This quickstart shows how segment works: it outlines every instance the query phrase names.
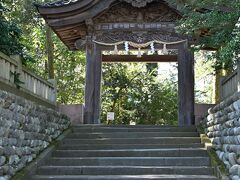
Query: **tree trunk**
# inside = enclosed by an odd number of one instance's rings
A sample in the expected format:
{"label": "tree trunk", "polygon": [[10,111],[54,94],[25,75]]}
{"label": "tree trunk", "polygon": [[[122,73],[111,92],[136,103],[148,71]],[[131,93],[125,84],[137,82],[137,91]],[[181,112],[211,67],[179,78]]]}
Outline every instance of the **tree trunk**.
{"label": "tree trunk", "polygon": [[215,88],[214,92],[215,92],[214,94],[213,103],[219,103],[221,100],[220,94],[221,78],[223,76],[223,72],[222,69],[218,69],[220,70],[216,70],[215,73],[216,73],[215,76],[215,83],[214,90]]}
{"label": "tree trunk", "polygon": [[52,31],[48,25],[46,25],[46,47],[48,58],[48,78],[50,79],[54,79],[55,75],[54,77],[54,51],[53,53],[54,49],[54,46],[52,38]]}

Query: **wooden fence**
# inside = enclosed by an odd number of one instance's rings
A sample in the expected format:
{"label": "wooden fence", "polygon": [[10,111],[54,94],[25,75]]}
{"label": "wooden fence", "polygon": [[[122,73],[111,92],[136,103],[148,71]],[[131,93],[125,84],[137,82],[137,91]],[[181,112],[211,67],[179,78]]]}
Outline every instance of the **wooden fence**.
{"label": "wooden fence", "polygon": [[233,73],[228,76],[222,78],[220,85],[220,96],[221,100],[223,100],[228,97],[232,95],[236,92],[240,91],[240,62],[238,62],[237,67],[237,68]]}
{"label": "wooden fence", "polygon": [[56,104],[56,85],[54,81],[55,80],[51,80],[47,81],[37,75],[26,68],[22,66],[21,59],[17,56],[13,56],[9,57],[4,54],[0,52],[0,80],[11,84],[16,86],[17,88],[26,90],[27,91],[39,97],[51,102],[52,103]]}

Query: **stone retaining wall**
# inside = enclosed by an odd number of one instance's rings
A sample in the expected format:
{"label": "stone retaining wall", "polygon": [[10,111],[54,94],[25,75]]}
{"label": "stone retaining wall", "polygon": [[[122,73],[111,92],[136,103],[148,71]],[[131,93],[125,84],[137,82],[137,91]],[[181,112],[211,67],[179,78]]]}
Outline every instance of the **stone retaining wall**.
{"label": "stone retaining wall", "polygon": [[82,104],[73,104],[69,105],[65,104],[67,105],[58,105],[58,111],[62,113],[67,115],[70,119],[71,120],[71,124],[74,125],[84,124],[84,105]]}
{"label": "stone retaining wall", "polygon": [[205,129],[206,133],[211,140],[214,148],[220,159],[222,160],[229,171],[230,177],[233,180],[240,180],[240,93],[235,93],[235,94],[209,110],[209,115],[202,123]]}
{"label": "stone retaining wall", "polygon": [[0,180],[6,180],[11,178],[16,172],[20,170],[24,167],[35,158],[42,151],[56,138],[65,130],[69,127],[70,121],[68,117],[57,112],[53,110],[36,104],[23,98],[19,97],[7,92],[0,90]]}

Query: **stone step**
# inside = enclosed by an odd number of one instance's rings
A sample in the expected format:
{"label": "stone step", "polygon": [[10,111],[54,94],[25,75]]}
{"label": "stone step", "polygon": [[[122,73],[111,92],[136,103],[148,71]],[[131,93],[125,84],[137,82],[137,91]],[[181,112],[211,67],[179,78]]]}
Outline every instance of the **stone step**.
{"label": "stone step", "polygon": [[182,127],[171,125],[140,125],[142,124],[134,125],[123,125],[125,124],[114,125],[96,124],[80,124],[78,125],[74,125],[75,129],[77,126],[77,128],[90,127],[94,127],[98,128],[105,127],[123,128],[176,128],[174,127],[180,128],[184,127],[185,128],[197,128],[194,126],[180,126]]}
{"label": "stone step", "polygon": [[175,175],[179,174],[184,175],[211,175],[213,174],[213,170],[212,168],[203,166],[202,167],[180,166],[182,167],[162,166],[157,166],[159,167],[151,166],[44,166],[40,168],[39,167],[37,174],[40,175],[145,175],[150,174],[154,175],[161,174],[168,174]]}
{"label": "stone step", "polygon": [[73,132],[79,133],[83,133],[100,132],[197,132],[195,127],[162,127],[158,126],[154,127],[144,127],[140,128],[136,127],[135,128],[127,127],[100,127],[94,126],[92,127],[73,127]]}
{"label": "stone step", "polygon": [[119,138],[115,138],[113,139],[109,138],[105,138],[87,139],[79,139],[65,138],[62,143],[71,145],[72,144],[112,144],[110,143],[119,144],[142,144],[146,143],[153,144],[157,143],[158,144],[179,144],[183,142],[186,144],[190,143],[200,143],[200,137],[150,137],[146,138],[123,138],[125,139]]}
{"label": "stone step", "polygon": [[217,180],[217,178],[213,176],[205,175],[121,175],[115,176],[117,175],[107,176],[84,176],[78,175],[72,176],[74,175],[68,176],[59,175],[57,176],[50,176],[46,175],[40,176],[39,175],[33,177],[32,180],[49,180],[47,179],[56,180],[130,180],[134,179],[141,180],[158,179],[171,180],[212,180]]}
{"label": "stone step", "polygon": [[79,158],[81,157],[75,158],[64,158],[54,157],[49,160],[48,165],[61,166],[210,166],[210,161],[208,157],[87,157]]}
{"label": "stone step", "polygon": [[[182,143],[175,144],[157,144],[159,143],[151,144],[116,144],[112,143],[114,144],[103,144],[105,145],[100,144],[96,145],[97,144],[80,144],[82,145],[76,144],[70,144],[72,145],[66,144],[61,144],[58,146],[58,150],[105,150],[124,149],[150,149],[171,148],[201,148],[205,145],[199,143],[195,143],[181,144]],[[181,142],[183,143],[185,142]]]}
{"label": "stone step", "polygon": [[53,153],[53,157],[179,157],[207,157],[207,153],[205,149],[195,148],[197,149],[193,149],[187,148],[189,149],[133,149],[113,150],[58,150]]}
{"label": "stone step", "polygon": [[169,132],[131,132],[124,132],[126,133],[118,132],[114,132],[110,133],[72,133],[66,137],[71,138],[77,138],[81,139],[94,138],[127,138],[131,137],[132,138],[149,137],[199,137],[199,134],[196,132],[171,132],[171,134],[169,134]]}
{"label": "stone step", "polygon": [[197,132],[195,127],[156,126],[121,126],[85,125],[73,126],[73,132],[66,137],[56,148],[56,150],[52,153],[52,157],[47,160],[46,163],[38,168],[37,173],[31,180],[79,180],[83,179],[94,180],[130,180],[135,179],[139,180],[144,179],[163,179],[167,180],[171,179],[184,180],[190,179],[199,180],[217,180],[213,175],[213,169],[210,165],[210,160]]}

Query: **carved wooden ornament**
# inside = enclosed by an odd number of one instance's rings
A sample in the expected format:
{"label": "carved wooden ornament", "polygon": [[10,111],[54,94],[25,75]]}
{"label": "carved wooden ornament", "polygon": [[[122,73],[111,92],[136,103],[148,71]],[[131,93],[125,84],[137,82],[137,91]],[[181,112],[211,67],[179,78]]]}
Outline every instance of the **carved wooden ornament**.
{"label": "carved wooden ornament", "polygon": [[131,6],[138,7],[139,8],[144,7],[148,4],[146,3],[150,3],[154,1],[155,0],[122,0],[128,3],[131,3],[133,5]]}

